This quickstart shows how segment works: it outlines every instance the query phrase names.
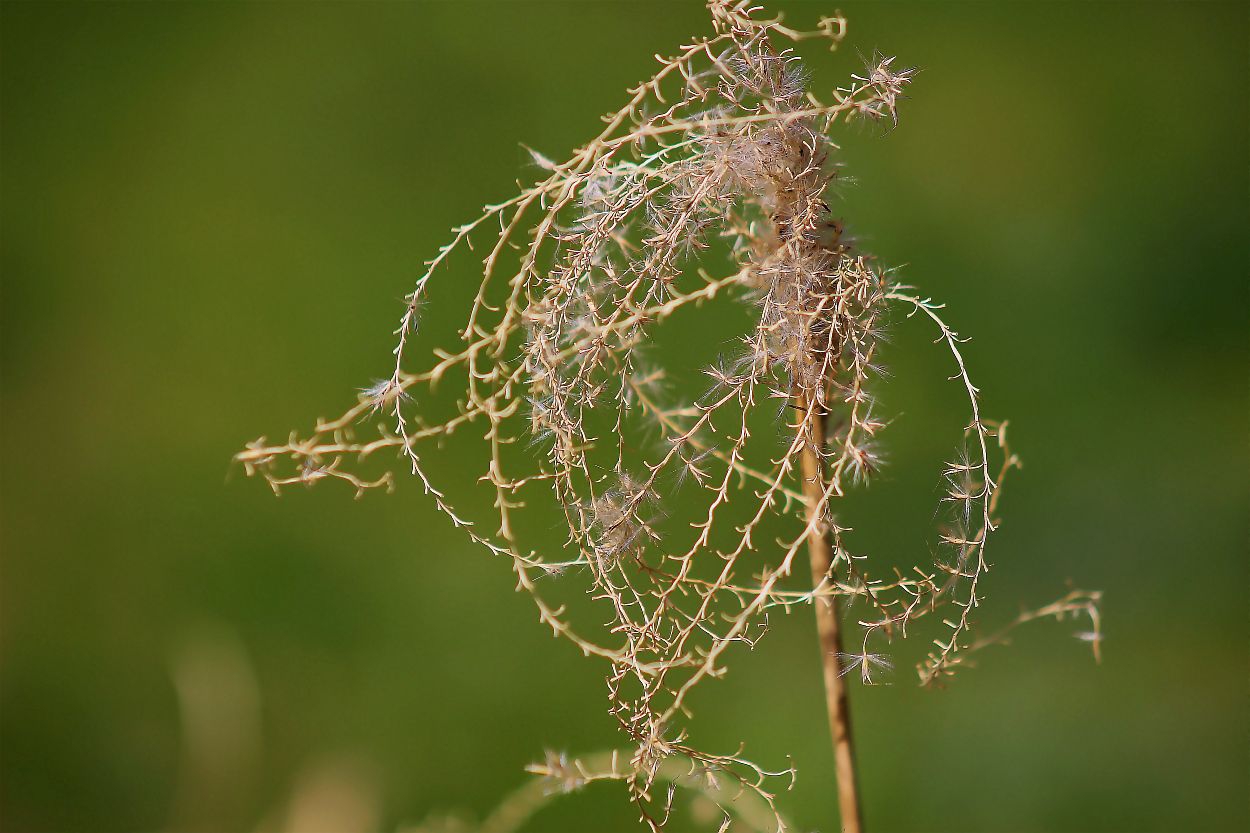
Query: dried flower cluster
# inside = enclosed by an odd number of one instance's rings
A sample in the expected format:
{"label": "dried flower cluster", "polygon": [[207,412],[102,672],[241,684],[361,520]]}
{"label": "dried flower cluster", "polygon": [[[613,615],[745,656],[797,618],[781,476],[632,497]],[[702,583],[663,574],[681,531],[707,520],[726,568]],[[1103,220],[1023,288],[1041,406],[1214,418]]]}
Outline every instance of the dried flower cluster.
{"label": "dried flower cluster", "polygon": [[[918,670],[925,684],[947,677],[983,643],[972,637],[1001,480],[1014,463],[1001,426],[986,420],[960,351],[961,341],[932,302],[901,286],[847,238],[828,201],[839,172],[828,133],[838,123],[860,118],[892,124],[913,72],[880,55],[827,101],[812,95],[798,57],[777,44],[816,37],[835,47],[846,33],[841,17],[823,18],[815,32],[798,32],[737,1],[709,0],[715,33],[680,48],[611,115],[601,133],[559,165],[535,153],[545,178],[458,228],[417,282],[399,325],[393,370],[341,417],[278,445],[259,439],[237,455],[247,469],[279,489],[333,477],[361,492],[393,485],[389,473],[375,480],[353,469],[375,452],[399,453],[441,510],[474,541],[508,560],[543,622],[586,653],[607,660],[610,710],[634,745],[633,758],[611,776],[624,780],[649,826],[662,827],[670,798],[652,788],[661,765],[679,755],[708,776],[734,780],[773,804],[770,773],[738,753],[716,754],[694,747],[685,729],[691,692],[701,681],[724,674],[727,651],[761,637],[770,611],[842,596],[862,606],[858,639],[838,660],[866,682],[889,665],[885,648],[931,619],[938,635]],[[878,470],[882,420],[870,389],[878,376],[882,329],[893,310],[931,320],[971,404],[964,453],[948,465],[938,560],[904,573],[856,557],[834,512],[837,497]],[[450,256],[476,238],[486,239],[481,280],[456,347],[436,349],[432,365],[414,372],[408,360],[428,282]],[[753,321],[692,394],[666,374],[664,356],[648,349],[670,317],[697,327],[713,301],[744,307]],[[435,478],[430,448],[459,433],[479,438],[489,450],[477,492],[458,497]],[[609,623],[602,631],[575,629],[563,606],[549,600],[557,585],[581,581]],[[1035,615],[1090,615],[1097,647],[1097,594],[1074,592]],[[544,511],[561,515],[569,533],[563,553],[532,546]],[[813,587],[803,584],[802,551],[816,538],[829,543],[832,562]],[[454,411],[432,418],[439,385],[461,392]],[[375,438],[356,439],[357,422],[377,421]],[[484,504],[482,489],[494,505],[490,522],[473,516]],[[571,789],[597,777],[582,771],[561,783]]]}

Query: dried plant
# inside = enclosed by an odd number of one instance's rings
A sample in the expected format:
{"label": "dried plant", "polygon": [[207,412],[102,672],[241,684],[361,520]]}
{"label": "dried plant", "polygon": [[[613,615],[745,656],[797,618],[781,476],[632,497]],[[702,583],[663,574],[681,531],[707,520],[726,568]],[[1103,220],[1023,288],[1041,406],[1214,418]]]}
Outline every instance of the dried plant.
{"label": "dried plant", "polygon": [[[357,492],[394,485],[391,475],[365,476],[358,465],[377,452],[399,453],[442,513],[469,538],[508,561],[551,631],[607,663],[610,711],[634,746],[630,763],[601,777],[623,779],[648,826],[662,828],[672,799],[656,778],[674,759],[754,793],[776,812],[773,779],[794,770],[769,771],[738,752],[707,752],[689,740],[690,695],[700,681],[721,676],[733,646],[756,644],[772,610],[816,606],[844,829],[861,829],[843,675],[854,673],[866,684],[891,665],[885,650],[932,620],[937,636],[917,668],[922,684],[936,683],[956,672],[973,652],[1004,637],[974,638],[1001,483],[1018,461],[1006,445],[1006,426],[985,419],[956,334],[933,301],[904,286],[849,240],[827,201],[840,172],[828,134],[837,124],[864,119],[893,127],[913,72],[878,54],[827,101],[812,94],[798,57],[783,43],[816,39],[836,48],[847,30],[841,16],[822,18],[814,31],[796,31],[740,1],[708,0],[715,32],[683,47],[637,88],[596,137],[559,164],[533,152],[544,178],[458,228],[416,282],[397,330],[393,369],[343,415],[278,445],[259,438],[237,456],[249,473],[264,477],[273,489],[337,478]],[[883,328],[895,310],[931,322],[971,407],[962,451],[947,465],[936,561],[904,571],[857,556],[835,514],[837,498],[878,471],[883,420],[870,390],[878,375]],[[484,237],[481,282],[454,347],[436,347],[431,365],[414,372],[409,361],[428,284],[449,258]],[[669,318],[696,328],[730,305],[748,312],[751,322],[695,391],[676,358],[653,346]],[[440,482],[428,448],[468,435],[488,462],[476,482],[494,504],[492,520],[470,517],[486,500]],[[1017,620],[1088,615],[1095,651],[1099,645],[1098,593],[1076,591]],[[552,601],[569,582],[584,587],[610,624],[575,626],[566,606]],[[557,515],[568,529],[564,552],[530,544]],[[844,647],[838,606],[853,601],[862,606],[853,640]],[[357,439],[357,423],[373,420],[375,437]],[[801,582],[803,551],[810,561],[812,585]],[[597,778],[579,768],[578,784]]]}

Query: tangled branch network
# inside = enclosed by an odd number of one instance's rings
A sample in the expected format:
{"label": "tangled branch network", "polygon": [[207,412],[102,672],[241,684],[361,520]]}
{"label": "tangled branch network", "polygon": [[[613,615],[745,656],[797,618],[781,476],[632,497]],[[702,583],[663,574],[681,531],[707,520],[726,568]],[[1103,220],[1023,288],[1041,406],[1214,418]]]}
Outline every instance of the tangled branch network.
{"label": "tangled branch network", "polygon": [[[1004,426],[985,420],[955,333],[937,305],[898,283],[847,239],[827,200],[839,172],[828,132],[851,119],[897,122],[897,107],[914,73],[879,55],[826,101],[809,92],[806,73],[786,43],[815,38],[835,47],[846,34],[842,17],[821,19],[815,32],[796,31],[740,2],[709,0],[714,33],[682,47],[630,95],[598,135],[559,164],[533,154],[545,177],[457,229],[417,281],[398,326],[393,370],[344,414],[284,443],[255,440],[236,459],[274,488],[339,479],[359,493],[393,486],[392,475],[365,476],[361,464],[373,454],[398,454],[455,528],[512,565],[519,589],[533,597],[541,621],[586,654],[606,660],[610,711],[633,744],[632,761],[597,775],[559,757],[538,768],[566,787],[606,777],[625,781],[645,820],[657,830],[666,819],[672,795],[655,788],[661,765],[677,757],[708,778],[728,779],[773,804],[775,775],[737,752],[713,753],[694,747],[687,731],[691,693],[701,681],[722,676],[731,647],[756,643],[771,612],[838,595],[860,606],[859,632],[842,665],[871,683],[889,644],[931,620],[938,636],[917,668],[923,684],[954,674],[970,652],[1004,637],[974,637],[1000,485],[1017,460],[1006,447]],[[878,470],[881,421],[872,393],[883,326],[893,310],[931,323],[970,405],[963,453],[946,466],[938,559],[905,572],[854,555],[833,510],[837,497]],[[437,349],[425,370],[409,370],[426,287],[453,254],[473,243],[482,257],[481,280],[454,347]],[[734,304],[750,323],[690,395],[656,359],[655,338],[666,319],[694,320]],[[435,477],[432,453],[458,433],[472,435],[487,462],[462,498]],[[1098,594],[1077,591],[1020,619],[1088,615],[1098,649]],[[568,582],[581,582],[602,615],[584,628],[550,595]],[[834,562],[814,586],[802,584],[801,553],[814,536],[831,541]],[[562,552],[526,543],[547,534],[556,516],[569,534]],[[436,386],[459,392],[452,410],[435,393]],[[362,421],[377,425],[373,437],[356,438]],[[493,517],[474,517],[471,509],[491,502]],[[816,471],[803,472],[804,454],[821,461]]]}

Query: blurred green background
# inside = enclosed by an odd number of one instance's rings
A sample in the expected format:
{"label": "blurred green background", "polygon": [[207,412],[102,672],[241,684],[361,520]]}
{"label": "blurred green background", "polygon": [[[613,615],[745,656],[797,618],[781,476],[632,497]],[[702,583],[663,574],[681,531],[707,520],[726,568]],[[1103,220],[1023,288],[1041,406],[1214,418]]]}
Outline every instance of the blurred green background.
{"label": "blurred green background", "polygon": [[[241,443],[337,413],[386,365],[401,297],[450,228],[530,174],[519,141],[561,158],[654,66],[653,56],[709,29],[700,3],[2,3],[3,590],[0,821],[9,831],[254,830],[393,830],[448,811],[481,818],[548,747],[582,753],[617,745],[599,666],[543,630],[505,565],[464,542],[411,484],[357,502],[333,486],[276,499],[228,465]],[[1096,667],[1067,624],[1034,626],[942,691],[918,690],[907,668],[887,687],[853,690],[869,826],[875,831],[1223,831],[1248,829],[1247,589],[1248,23],[1241,3],[994,3],[845,3],[851,34],[844,50],[806,52],[818,88],[829,90],[876,47],[922,68],[897,130],[851,129],[838,138],[857,184],[837,207],[867,246],[949,307],[993,416],[1009,416],[1025,468],[1009,487],[984,619],[991,624],[1061,594],[1067,580],[1106,591],[1106,662]],[[832,768],[808,612],[775,621],[772,634],[697,702],[696,737],[783,767],[790,752],[800,776],[781,804],[800,829],[836,830]],[[940,463],[963,416],[943,377],[950,369],[922,326],[900,323],[890,352],[891,468],[848,518],[875,543],[924,553]],[[605,786],[564,801],[534,821],[533,830],[612,831],[638,828],[621,791]],[[794,23],[810,23],[831,4],[786,2]],[[466,260],[441,280],[472,281]]]}

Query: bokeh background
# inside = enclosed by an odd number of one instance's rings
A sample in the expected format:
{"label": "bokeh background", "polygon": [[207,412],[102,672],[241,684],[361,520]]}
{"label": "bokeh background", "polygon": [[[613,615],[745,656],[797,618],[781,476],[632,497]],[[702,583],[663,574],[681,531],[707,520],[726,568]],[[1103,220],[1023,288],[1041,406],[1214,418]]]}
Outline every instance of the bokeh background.
{"label": "bokeh background", "polygon": [[[459,537],[411,484],[358,501],[332,487],[275,498],[229,465],[241,443],[339,412],[386,364],[401,296],[449,229],[532,173],[520,141],[558,158],[584,140],[660,53],[709,28],[700,3],[684,2],[3,3],[2,13],[3,429],[3,623],[0,647],[0,823],[9,831],[267,830],[390,831],[448,812],[477,819],[528,778],[522,768],[549,747],[583,754],[617,745],[599,667],[541,628],[506,567]],[[851,35],[844,50],[807,52],[818,88],[830,89],[876,47],[922,68],[897,130],[851,129],[838,138],[857,184],[837,207],[867,246],[949,307],[992,415],[1009,416],[1025,468],[1007,490],[986,623],[1062,594],[1066,581],[1106,591],[1106,661],[1096,667],[1067,624],[1036,625],[943,691],[918,690],[906,668],[887,686],[853,691],[869,825],[877,831],[1246,831],[1250,738],[1247,702],[1247,309],[1248,241],[1247,10],[1237,3],[846,3]],[[697,701],[697,736],[783,766],[790,752],[800,777],[781,805],[802,830],[837,828],[810,613],[779,620],[767,640]],[[962,417],[925,329],[901,323],[890,353],[891,469],[848,509],[870,543],[924,553],[940,462]],[[598,788],[556,804],[527,830],[633,831],[634,815],[618,789]],[[777,5],[804,24],[832,6],[791,1]],[[441,280],[471,282],[472,264],[464,261]]]}

